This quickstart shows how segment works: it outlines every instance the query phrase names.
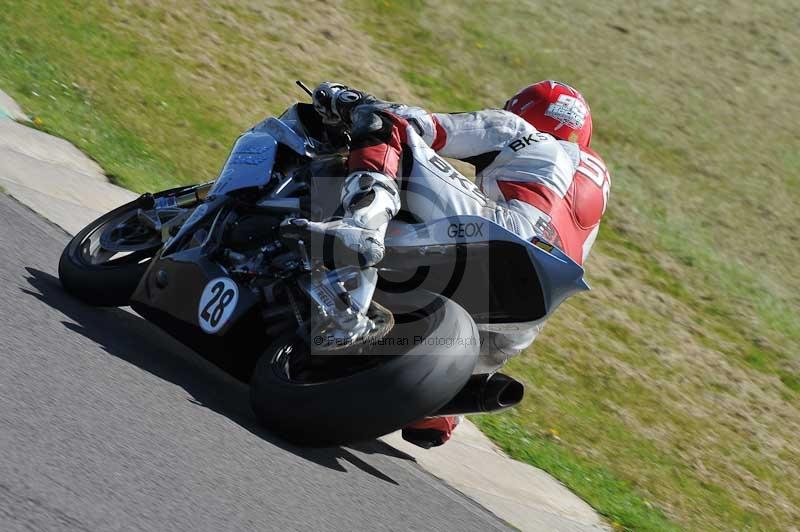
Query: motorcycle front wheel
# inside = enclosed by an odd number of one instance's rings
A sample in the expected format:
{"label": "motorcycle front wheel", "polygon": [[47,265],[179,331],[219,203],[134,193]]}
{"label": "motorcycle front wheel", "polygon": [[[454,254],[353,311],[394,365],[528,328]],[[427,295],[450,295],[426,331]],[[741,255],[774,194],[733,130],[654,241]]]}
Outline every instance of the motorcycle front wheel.
{"label": "motorcycle front wheel", "polygon": [[387,295],[379,302],[394,313],[395,325],[383,339],[360,347],[356,353],[333,351],[325,354],[315,353],[309,342],[292,334],[284,335],[271,344],[258,361],[251,382],[251,405],[259,421],[282,437],[297,444],[315,446],[336,445],[374,439],[435,412],[456,395],[471,376],[478,354],[478,331],[472,319],[462,307],[444,297],[420,290],[412,293]]}
{"label": "motorcycle front wheel", "polygon": [[181,193],[193,187],[180,187],[141,197],[105,214],[81,230],[65,247],[59,261],[59,278],[65,290],[74,296],[93,306],[123,306],[127,305],[151,259],[162,246],[162,235],[145,221],[157,219],[165,223],[164,214],[154,211],[154,199],[163,196]]}

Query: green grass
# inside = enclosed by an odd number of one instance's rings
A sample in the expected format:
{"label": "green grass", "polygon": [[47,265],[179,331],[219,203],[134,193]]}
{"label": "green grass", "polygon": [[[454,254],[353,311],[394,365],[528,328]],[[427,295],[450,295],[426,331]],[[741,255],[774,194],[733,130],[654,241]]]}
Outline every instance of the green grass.
{"label": "green grass", "polygon": [[510,363],[508,371],[527,383],[526,401],[511,413],[475,417],[481,428],[513,456],[551,472],[620,527],[639,530],[786,530],[800,522],[800,443],[800,278],[797,274],[800,185],[798,62],[797,6],[789,0],[756,5],[744,0],[658,3],[636,9],[628,3],[571,2],[569,6],[532,2],[346,0],[297,6],[262,0],[228,0],[212,3],[0,1],[0,86],[43,122],[40,127],[73,141],[103,165],[114,181],[138,191],[212,179],[239,131],[302,96],[291,84],[297,77],[311,84],[326,79],[344,80],[384,97],[448,112],[501,105],[517,89],[539,78],[557,78],[582,88],[593,109],[596,129],[593,144],[610,165],[613,181],[610,208],[587,271],[595,290],[565,303],[529,352]]}
{"label": "green grass", "polygon": [[612,525],[617,528],[625,527],[638,530],[646,530],[669,531],[678,529],[675,524],[670,522],[663,513],[650,502],[640,496],[634,486],[623,480],[609,470],[588,459],[576,457],[565,447],[557,443],[559,440],[557,435],[537,434],[525,430],[522,423],[514,422],[512,417],[506,416],[482,416],[477,419],[479,427],[491,438],[501,443],[504,450],[515,459],[526,462],[549,472],[593,503],[596,509],[604,515],[613,516]]}

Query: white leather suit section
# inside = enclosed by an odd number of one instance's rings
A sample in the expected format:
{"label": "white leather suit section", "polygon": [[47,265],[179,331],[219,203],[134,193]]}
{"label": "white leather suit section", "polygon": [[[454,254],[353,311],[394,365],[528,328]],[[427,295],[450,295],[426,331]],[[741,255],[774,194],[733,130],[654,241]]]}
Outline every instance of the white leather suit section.
{"label": "white leather suit section", "polygon": [[[529,239],[536,233],[528,218],[521,213],[508,208],[504,203],[498,203],[488,197],[468,178],[462,175],[437,155],[413,129],[407,130],[407,142],[418,153],[427,153],[427,160],[419,162],[435,169],[435,177],[425,174],[411,176],[405,195],[405,208],[423,222],[433,221],[444,217],[462,215],[474,215],[489,219],[514,233]],[[430,162],[434,157],[436,162]]]}
{"label": "white leather suit section", "polygon": [[536,235],[545,238],[533,228],[549,225],[550,216],[536,207],[518,199],[506,200],[498,182],[534,183],[546,187],[561,199],[567,193],[580,160],[580,149],[573,143],[558,140],[550,135],[538,131],[530,124],[515,114],[501,110],[486,110],[469,113],[441,114],[430,114],[419,108],[402,107],[393,111],[416,124],[423,133],[423,139],[430,145],[441,144],[441,139],[437,138],[436,121],[444,132],[445,142],[437,152],[443,156],[467,161],[476,165],[476,182],[486,197],[493,201],[501,208],[511,212],[514,220],[525,219],[514,228],[509,225],[503,225],[527,240]]}
{"label": "white leather suit section", "polygon": [[479,185],[487,196],[496,201],[506,202],[497,181],[532,182],[546,186],[560,197],[564,196],[571,185],[580,155],[576,145],[558,140],[548,134],[537,131],[533,126],[513,113],[501,110],[486,110],[472,113],[434,114],[446,135],[446,142],[439,151],[441,155],[462,160],[495,153],[493,160],[486,167],[478,169],[476,176]]}
{"label": "white leather suit section", "polygon": [[[488,110],[473,113],[435,114],[436,119],[446,135],[446,143],[437,151],[440,155],[475,163],[478,187],[472,189],[463,183],[465,177],[455,180],[442,177],[435,181],[429,176],[411,176],[412,184],[422,188],[420,194],[407,194],[406,207],[425,222],[450,215],[480,215],[495,222],[527,240],[537,235],[535,224],[540,217],[550,221],[549,216],[535,207],[519,200],[506,201],[498,185],[497,181],[534,182],[545,185],[563,198],[571,184],[579,155],[578,149],[538,131],[524,120],[509,112],[497,110]],[[484,373],[497,371],[510,358],[517,355],[532,344],[544,324],[540,323],[523,330],[505,333],[481,331],[481,346],[477,372]],[[407,136],[409,144],[424,142],[429,146],[436,145],[436,125],[433,116],[420,109],[401,106],[391,110],[406,119],[412,124]],[[489,164],[480,168],[481,158]]]}

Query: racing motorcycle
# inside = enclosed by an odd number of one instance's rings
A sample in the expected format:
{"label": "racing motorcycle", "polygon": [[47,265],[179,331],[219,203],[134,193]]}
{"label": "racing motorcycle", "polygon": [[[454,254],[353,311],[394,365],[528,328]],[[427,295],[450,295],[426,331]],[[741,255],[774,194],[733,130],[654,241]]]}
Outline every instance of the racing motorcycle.
{"label": "racing motorcycle", "polygon": [[[378,437],[424,417],[496,411],[516,405],[523,398],[523,384],[501,373],[481,374],[476,370],[479,351],[479,330],[501,332],[515,329],[519,324],[544,320],[570,295],[586,288],[581,267],[546,241],[526,241],[489,220],[472,216],[450,217],[424,222],[403,211],[389,223],[384,260],[371,269],[333,262],[327,253],[281,231],[282,224],[293,217],[321,220],[337,214],[341,187],[346,175],[347,134],[324,125],[311,104],[297,102],[277,118],[268,118],[238,137],[216,181],[147,194],[100,217],[77,234],[62,251],[58,274],[65,290],[89,304],[99,306],[131,306],[133,310],[237,378],[250,383],[252,409],[261,423],[290,441],[310,445],[340,444]],[[419,141],[403,153],[403,174],[408,181],[426,172],[443,178],[455,174],[451,166]]]}

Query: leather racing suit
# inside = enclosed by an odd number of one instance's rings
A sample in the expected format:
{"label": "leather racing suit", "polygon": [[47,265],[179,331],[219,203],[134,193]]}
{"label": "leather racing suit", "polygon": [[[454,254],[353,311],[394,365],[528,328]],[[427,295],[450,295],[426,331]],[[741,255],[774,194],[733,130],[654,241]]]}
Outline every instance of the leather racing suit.
{"label": "leather racing suit", "polygon": [[[605,211],[610,189],[610,176],[602,159],[593,151],[536,130],[532,125],[511,112],[492,109],[475,112],[446,114],[429,113],[422,109],[372,100],[352,110],[353,144],[349,159],[350,172],[362,171],[398,178],[403,143],[423,141],[441,156],[457,159],[475,165],[477,186],[460,174],[449,187],[438,183],[421,183],[423,190],[434,191],[437,201],[430,201],[430,194],[410,194],[406,196],[406,208],[423,221],[456,215],[476,215],[485,217],[528,240],[537,237],[557,246],[580,265],[585,261],[597,236],[601,218]],[[542,323],[509,333],[481,331],[481,354],[476,372],[493,372],[530,345],[541,329]],[[418,177],[410,176],[411,186]]]}

